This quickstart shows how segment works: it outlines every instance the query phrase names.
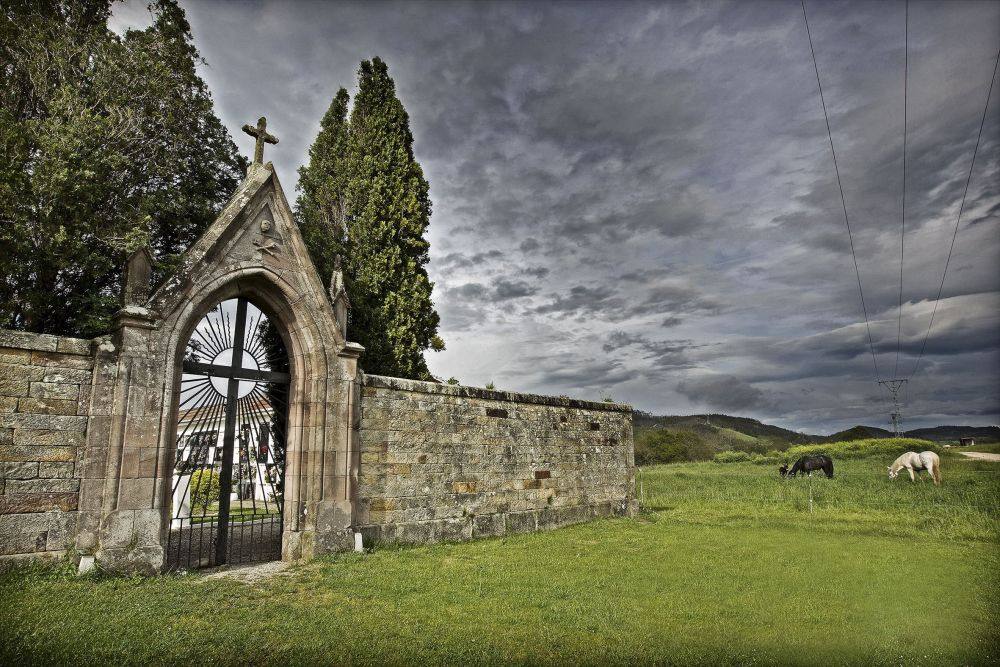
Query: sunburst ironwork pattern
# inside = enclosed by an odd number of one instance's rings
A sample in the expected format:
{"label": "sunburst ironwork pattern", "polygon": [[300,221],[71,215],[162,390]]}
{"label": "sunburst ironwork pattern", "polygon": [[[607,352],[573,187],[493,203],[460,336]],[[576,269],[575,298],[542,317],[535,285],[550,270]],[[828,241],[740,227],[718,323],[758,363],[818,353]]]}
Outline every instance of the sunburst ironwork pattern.
{"label": "sunburst ironwork pattern", "polygon": [[197,323],[186,346],[178,400],[177,433],[167,557],[170,570],[280,558],[284,489],[285,440],[289,373],[288,356],[277,329],[264,312],[243,297],[218,303]]}

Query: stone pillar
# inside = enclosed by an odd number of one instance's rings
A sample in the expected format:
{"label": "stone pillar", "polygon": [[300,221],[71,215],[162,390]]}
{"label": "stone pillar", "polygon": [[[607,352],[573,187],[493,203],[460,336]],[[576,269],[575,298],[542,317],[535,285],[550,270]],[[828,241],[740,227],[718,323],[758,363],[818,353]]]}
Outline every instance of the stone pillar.
{"label": "stone pillar", "polygon": [[115,387],[118,379],[118,349],[109,336],[96,340],[95,361],[89,394],[87,435],[80,461],[81,480],[78,531],[76,539],[76,549],[85,555],[93,556],[99,546],[101,525],[104,514],[104,495],[108,483],[109,465],[108,461],[113,419]]}
{"label": "stone pillar", "polygon": [[113,340],[118,352],[114,385],[110,386],[109,433],[99,536],[96,554],[97,561],[104,569],[150,573],[158,571],[163,564],[164,550],[161,543],[166,495],[162,480],[158,478],[159,434],[163,408],[161,390],[165,369],[159,367],[150,345],[154,322],[152,314],[143,307],[129,305],[116,314]]}
{"label": "stone pillar", "polygon": [[348,342],[338,354],[343,364],[344,376],[335,380],[335,391],[331,391],[331,398],[324,407],[326,415],[324,464],[322,475],[322,497],[317,505],[315,524],[316,538],[315,553],[328,553],[353,549],[358,467],[357,431],[360,406],[360,394],[357,381],[358,369],[358,360],[364,348],[358,344]]}

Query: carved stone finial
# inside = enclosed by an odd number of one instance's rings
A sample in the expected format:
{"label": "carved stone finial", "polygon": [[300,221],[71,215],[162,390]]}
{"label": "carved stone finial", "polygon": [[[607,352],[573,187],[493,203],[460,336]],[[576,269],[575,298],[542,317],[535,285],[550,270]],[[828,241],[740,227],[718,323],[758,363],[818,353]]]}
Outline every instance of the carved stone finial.
{"label": "carved stone finial", "polygon": [[341,257],[338,253],[334,259],[334,268],[331,277],[329,289],[329,294],[338,326],[345,339],[347,334],[347,312],[350,306],[346,291],[341,265],[342,263]]}
{"label": "carved stone finial", "polygon": [[122,295],[122,303],[123,307],[144,305],[149,296],[151,271],[153,259],[152,255],[148,247],[143,247],[130,254],[126,260],[124,271],[124,281]]}
{"label": "carved stone finial", "polygon": [[266,130],[266,117],[261,117],[258,121],[256,127],[246,124],[242,128],[244,132],[256,138],[253,164],[263,164],[263,156],[264,144],[267,143],[274,145],[278,143],[278,138],[270,134]]}
{"label": "carved stone finial", "polygon": [[338,253],[334,258],[334,264],[329,287],[329,294],[331,301],[335,301],[342,295],[346,296],[346,291],[344,283],[342,268],[342,261],[341,257]]}

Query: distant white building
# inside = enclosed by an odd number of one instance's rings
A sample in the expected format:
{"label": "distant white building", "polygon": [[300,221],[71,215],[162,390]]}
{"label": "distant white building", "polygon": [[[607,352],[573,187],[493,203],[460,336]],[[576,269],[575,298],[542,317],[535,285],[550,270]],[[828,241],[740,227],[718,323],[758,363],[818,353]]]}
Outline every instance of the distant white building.
{"label": "distant white building", "polygon": [[[237,418],[236,437],[233,444],[233,464],[231,502],[252,500],[260,502],[262,511],[266,505],[273,507],[281,500],[275,497],[282,471],[281,465],[275,458],[272,429],[273,409],[264,397],[249,396],[240,400]],[[196,470],[209,469],[220,472],[224,445],[225,411],[217,404],[180,411],[184,414],[178,423],[178,434],[173,479],[172,528],[180,527],[182,520],[191,518],[190,495],[191,476]]]}

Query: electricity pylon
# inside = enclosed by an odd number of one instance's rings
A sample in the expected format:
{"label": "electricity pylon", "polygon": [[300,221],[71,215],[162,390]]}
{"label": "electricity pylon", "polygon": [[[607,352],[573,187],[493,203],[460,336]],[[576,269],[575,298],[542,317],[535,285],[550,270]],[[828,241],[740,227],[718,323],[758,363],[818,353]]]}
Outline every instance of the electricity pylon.
{"label": "electricity pylon", "polygon": [[907,383],[909,379],[889,379],[885,380],[878,380],[878,384],[884,386],[888,391],[891,397],[893,404],[893,410],[890,414],[890,420],[894,437],[902,437],[902,431],[901,427],[902,421],[902,412],[899,397],[899,392]]}

